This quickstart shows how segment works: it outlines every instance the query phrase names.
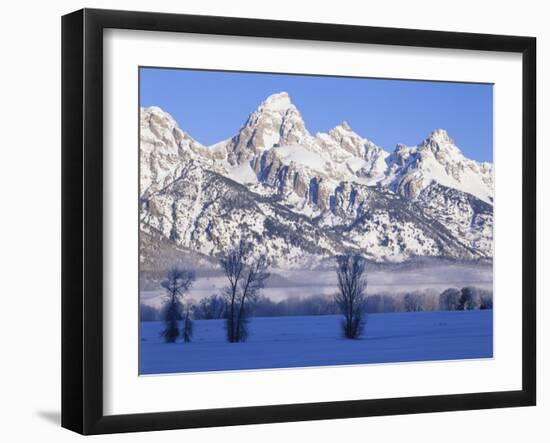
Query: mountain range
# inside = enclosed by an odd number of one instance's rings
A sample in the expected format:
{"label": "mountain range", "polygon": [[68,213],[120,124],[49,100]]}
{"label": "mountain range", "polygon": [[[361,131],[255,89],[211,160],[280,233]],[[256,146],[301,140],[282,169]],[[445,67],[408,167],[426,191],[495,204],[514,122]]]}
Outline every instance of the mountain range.
{"label": "mountain range", "polygon": [[140,197],[141,263],[144,268],[151,269],[166,266],[170,260],[191,256],[195,263],[207,263],[243,238],[252,243],[255,253],[265,253],[273,265],[282,268],[309,268],[318,266],[335,255],[348,251],[358,252],[375,262],[404,262],[416,257],[435,257],[456,260],[491,260],[493,244],[493,164],[466,158],[444,129],[436,129],[416,146],[399,145],[390,153],[355,132],[345,121],[326,133],[310,134],[300,113],[286,92],[270,95],[249,116],[234,136],[210,146],[204,146],[183,130],[169,114],[155,106],[140,109]]}

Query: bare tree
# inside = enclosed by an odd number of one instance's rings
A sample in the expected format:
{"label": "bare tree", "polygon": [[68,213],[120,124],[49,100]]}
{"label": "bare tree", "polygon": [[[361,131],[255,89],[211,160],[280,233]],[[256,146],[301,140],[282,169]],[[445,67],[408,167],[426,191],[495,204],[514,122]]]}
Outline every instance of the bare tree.
{"label": "bare tree", "polygon": [[194,318],[207,320],[214,319],[218,319],[225,318],[226,303],[223,297],[216,294],[213,294],[200,300],[200,302],[193,309],[193,314]]}
{"label": "bare tree", "polygon": [[442,292],[439,299],[440,303],[440,310],[448,310],[452,311],[457,310],[460,303],[461,291],[456,288],[449,288]]}
{"label": "bare tree", "polygon": [[493,309],[493,299],[492,292],[486,290],[481,293],[480,298],[480,305],[479,309],[484,310],[489,309]]}
{"label": "bare tree", "polygon": [[220,264],[228,280],[228,285],[225,289],[225,295],[228,307],[226,312],[227,318],[226,324],[227,332],[227,338],[229,342],[233,342],[238,341],[235,335],[236,331],[236,308],[240,281],[244,272],[245,266],[245,257],[247,253],[247,247],[242,240],[236,247],[220,257]]}
{"label": "bare tree", "polygon": [[345,338],[356,339],[360,337],[364,328],[367,305],[367,296],[366,292],[367,286],[366,265],[366,261],[362,256],[355,254],[348,254],[337,257],[337,279],[339,292],[335,296],[335,301],[344,317],[342,325]]}
{"label": "bare tree", "polygon": [[403,304],[405,312],[418,312],[424,310],[423,305],[423,296],[417,293],[406,293],[403,298]]}
{"label": "bare tree", "polygon": [[250,305],[256,301],[270,274],[267,272],[268,264],[265,256],[261,255],[256,259],[251,256],[252,249],[250,245],[241,240],[236,247],[220,257],[220,264],[228,280],[228,285],[225,289],[226,305],[226,320],[227,338],[229,342],[239,342],[246,341],[248,335],[247,322]]}
{"label": "bare tree", "polygon": [[249,306],[257,300],[261,290],[265,287],[265,282],[269,277],[267,260],[264,255],[260,255],[257,259],[253,260],[251,264],[246,267],[244,275],[240,285],[241,292],[239,302],[239,308],[237,313],[236,332],[237,341],[245,341],[248,336],[247,324],[248,310]]}
{"label": "bare tree", "polygon": [[480,292],[477,288],[473,287],[465,287],[461,289],[461,294],[457,310],[470,310],[479,309],[481,302]]}
{"label": "bare tree", "polygon": [[191,342],[192,337],[193,333],[193,319],[192,321],[193,304],[188,302],[185,306],[184,311],[183,318],[182,337],[184,342],[187,343]]}
{"label": "bare tree", "polygon": [[178,322],[182,317],[181,297],[189,290],[195,280],[195,272],[178,267],[174,267],[168,271],[166,278],[161,282],[161,286],[167,291],[166,301],[163,314],[165,327],[161,334],[164,338],[166,342],[171,343],[175,342],[179,334]]}

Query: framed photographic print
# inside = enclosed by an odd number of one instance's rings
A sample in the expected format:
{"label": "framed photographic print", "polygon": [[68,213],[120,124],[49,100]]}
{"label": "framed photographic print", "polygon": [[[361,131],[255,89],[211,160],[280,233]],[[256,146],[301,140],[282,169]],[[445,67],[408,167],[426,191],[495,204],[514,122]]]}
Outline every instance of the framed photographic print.
{"label": "framed photographic print", "polygon": [[536,397],[535,47],[535,38],[231,18],[85,9],[62,17],[63,188],[62,426],[84,434],[93,434],[535,405]]}

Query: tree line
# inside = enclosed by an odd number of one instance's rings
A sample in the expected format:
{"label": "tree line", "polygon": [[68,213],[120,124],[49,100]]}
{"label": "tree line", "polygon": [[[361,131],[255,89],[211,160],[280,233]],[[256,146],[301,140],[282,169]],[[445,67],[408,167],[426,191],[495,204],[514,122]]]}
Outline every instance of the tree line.
{"label": "tree line", "polygon": [[[368,294],[366,313],[419,312],[446,310],[492,309],[493,301],[492,291],[469,286],[462,288],[449,288],[442,292],[430,289],[394,294],[378,293]],[[250,306],[250,317],[259,317],[303,316],[334,315],[340,314],[339,308],[335,302],[333,296],[321,294],[292,297],[283,300],[275,301],[261,294],[255,303]],[[201,320],[224,319],[226,306],[224,297],[217,294],[212,294],[191,305],[191,314],[194,319]],[[140,321],[159,321],[163,319],[163,310],[146,304],[140,304]]]}

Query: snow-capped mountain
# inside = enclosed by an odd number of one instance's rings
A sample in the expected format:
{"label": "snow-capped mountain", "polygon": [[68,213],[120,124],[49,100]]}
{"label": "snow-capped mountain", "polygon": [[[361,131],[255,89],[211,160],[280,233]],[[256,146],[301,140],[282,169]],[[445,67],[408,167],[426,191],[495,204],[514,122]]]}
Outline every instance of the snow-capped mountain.
{"label": "snow-capped mountain", "polygon": [[402,195],[411,198],[416,198],[422,190],[434,182],[471,194],[486,202],[491,203],[493,198],[493,166],[489,163],[482,163],[466,158],[444,129],[437,129],[418,146],[410,147],[403,145],[398,145],[388,160],[388,166],[387,176],[383,182]]}
{"label": "snow-capped mountain", "polygon": [[249,117],[236,136],[232,138],[226,147],[228,154],[227,160],[231,164],[241,164],[259,155],[264,151],[276,146],[301,145],[309,145],[311,141],[311,136],[305,127],[305,123],[296,107],[292,104],[289,95],[283,92],[269,96]]}
{"label": "snow-capped mountain", "polygon": [[[369,140],[359,135],[345,122],[325,133],[310,134],[298,110],[286,92],[269,96],[248,118],[234,137],[207,147],[197,142],[179,127],[171,116],[157,107],[140,109],[141,229],[147,238],[157,238],[183,252],[214,257],[234,244],[236,239],[245,238],[253,242],[258,253],[265,252],[275,265],[283,267],[309,267],[346,250],[361,252],[372,260],[401,262],[417,255],[467,260],[492,258],[492,164],[476,162],[465,157],[444,130],[437,130],[416,147],[399,146],[390,154]],[[147,261],[149,252],[155,248],[151,240],[142,249],[142,262]]]}

